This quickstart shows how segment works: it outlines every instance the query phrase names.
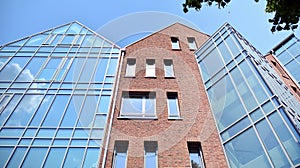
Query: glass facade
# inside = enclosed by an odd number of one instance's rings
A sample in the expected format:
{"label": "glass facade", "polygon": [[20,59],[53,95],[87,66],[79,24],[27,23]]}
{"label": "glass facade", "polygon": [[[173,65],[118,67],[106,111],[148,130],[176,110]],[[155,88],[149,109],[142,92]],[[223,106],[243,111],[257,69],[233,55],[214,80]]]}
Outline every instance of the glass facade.
{"label": "glass facade", "polygon": [[280,63],[290,75],[298,85],[299,87],[300,85],[300,75],[299,71],[300,63],[300,39],[299,39],[293,35],[292,35],[286,39],[284,42],[274,49],[273,49],[272,53],[277,59]]}
{"label": "glass facade", "polygon": [[73,22],[22,39],[0,47],[0,167],[97,167],[104,134],[106,128],[108,115],[120,53],[120,48],[102,37],[96,34],[86,27],[77,22]]}
{"label": "glass facade", "polygon": [[195,53],[207,93],[227,159],[230,167],[290,167],[300,165],[300,148],[299,143],[300,137],[297,131],[300,107],[298,102],[292,95],[268,63],[264,60],[262,55],[234,29],[229,24],[225,24]]}

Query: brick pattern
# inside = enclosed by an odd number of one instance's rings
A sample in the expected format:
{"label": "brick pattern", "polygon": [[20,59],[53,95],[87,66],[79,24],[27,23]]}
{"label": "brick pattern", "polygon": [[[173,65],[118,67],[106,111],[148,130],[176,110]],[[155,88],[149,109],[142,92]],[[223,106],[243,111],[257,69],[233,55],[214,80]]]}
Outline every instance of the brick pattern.
{"label": "brick pattern", "polygon": [[[127,167],[144,167],[144,141],[158,141],[158,167],[190,167],[189,155],[187,145],[187,141],[196,141],[201,143],[202,147],[205,165],[208,168],[228,167],[223,150],[205,91],[196,60],[193,52],[188,49],[187,37],[195,37],[198,48],[210,37],[204,34],[180,24],[176,23],[162,30],[126,47],[126,52],[123,61],[117,95],[116,106],[114,110],[113,122],[107,154],[105,167],[111,167],[112,163],[114,145],[116,140],[129,140]],[[122,91],[152,91],[156,92],[156,109],[157,119],[146,120],[136,119],[124,119],[118,118],[120,114]],[[166,92],[178,92],[178,96],[181,119],[173,120],[168,120],[167,97]],[[133,78],[124,77],[125,73],[127,58],[136,58],[136,76]],[[156,78],[145,78],[145,73],[146,59],[155,59],[156,71]],[[175,73],[175,78],[164,78],[164,59],[172,59]],[[170,36],[179,37],[181,50],[172,50]]]}
{"label": "brick pattern", "polygon": [[300,89],[297,85],[288,74],[280,64],[274,57],[272,54],[269,54],[264,57],[268,60],[269,63],[281,78],[289,89],[294,96],[300,101]]}

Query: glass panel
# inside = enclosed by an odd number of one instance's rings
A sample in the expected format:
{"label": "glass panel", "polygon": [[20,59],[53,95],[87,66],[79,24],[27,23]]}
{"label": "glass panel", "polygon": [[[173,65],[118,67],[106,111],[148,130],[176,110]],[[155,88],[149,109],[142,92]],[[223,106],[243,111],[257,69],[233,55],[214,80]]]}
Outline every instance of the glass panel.
{"label": "glass panel", "polygon": [[83,107],[78,121],[77,126],[82,127],[91,127],[95,112],[98,100],[98,96],[86,96],[85,102]]}
{"label": "glass panel", "polygon": [[0,150],[1,157],[0,162],[0,167],[4,167],[5,164],[7,160],[8,160],[11,153],[13,149],[14,148],[5,147],[1,147]]}
{"label": "glass panel", "polygon": [[178,101],[177,93],[167,93],[167,99],[168,97],[167,103],[168,101],[168,107],[169,117],[179,117]]}
{"label": "glass panel", "polygon": [[93,47],[101,47],[104,40],[98,37],[96,37],[94,42]]}
{"label": "glass panel", "polygon": [[47,147],[51,145],[51,139],[35,139],[32,145],[33,146],[47,146]]}
{"label": "glass panel", "polygon": [[277,57],[282,64],[283,65],[284,65],[292,59],[292,56],[287,52],[285,51],[283,52],[277,56]]}
{"label": "glass panel", "polygon": [[27,155],[24,162],[23,161],[22,167],[29,167],[27,168],[34,167],[42,167],[43,161],[46,153],[48,149],[49,148],[30,148],[30,150]]}
{"label": "glass panel", "polygon": [[43,97],[42,95],[25,95],[17,107],[14,111],[5,125],[8,126],[27,126],[28,123],[30,119],[33,115],[38,107]]}
{"label": "glass panel", "polygon": [[96,58],[88,58],[85,64],[80,77],[79,81],[82,82],[88,82],[90,81],[92,76],[93,76],[94,68],[96,64],[97,60]]}
{"label": "glass panel", "polygon": [[62,116],[70,96],[68,95],[57,95],[52,105],[51,106],[50,110],[49,110],[45,119],[43,123],[43,126],[50,126],[57,127],[60,121],[60,119]]}
{"label": "glass panel", "polygon": [[125,76],[127,77],[131,77],[135,76],[136,61],[136,59],[134,58],[128,58],[127,61],[126,71],[125,74],[126,72]]}
{"label": "glass panel", "polygon": [[94,35],[86,35],[82,43],[82,46],[87,47],[93,46],[93,43],[96,36]]}
{"label": "glass panel", "polygon": [[67,34],[79,34],[82,27],[77,23],[72,23],[72,25],[71,25],[66,33]]}
{"label": "glass panel", "polygon": [[87,143],[87,140],[81,140],[73,139],[71,142],[70,146],[74,146],[72,147],[77,146],[81,146],[85,147]]}
{"label": "glass panel", "polygon": [[[222,57],[224,60],[226,64],[233,59],[230,52],[226,46],[224,42],[221,42],[218,46],[217,45],[218,49],[220,52],[222,56]],[[228,38],[229,38],[228,36],[225,40]]]}
{"label": "glass panel", "polygon": [[229,77],[225,76],[213,86],[209,89],[208,88],[208,93],[212,107],[218,126],[220,130],[221,131],[228,126],[243,116],[246,112],[244,109],[240,100],[238,97],[236,92]]}
{"label": "glass panel", "polygon": [[89,134],[90,130],[88,129],[76,129],[73,136],[75,138],[88,138],[89,136]]}
{"label": "glass panel", "polygon": [[41,72],[39,75],[38,79],[41,80],[50,80],[54,77],[55,73],[59,67],[61,63],[62,59],[63,58],[51,58],[48,62],[46,66]]}
{"label": "glass panel", "polygon": [[43,65],[43,64],[46,59],[47,58],[35,57],[34,57],[25,68],[16,80],[17,81],[28,81],[28,82],[33,80],[38,71],[39,71],[40,67],[36,65]]}
{"label": "glass panel", "polygon": [[49,137],[49,138],[53,137],[56,131],[56,129],[50,129],[40,128],[39,133],[38,131],[37,137]]}
{"label": "glass panel", "polygon": [[241,134],[229,142],[225,144],[225,149],[231,167],[234,168],[242,167],[245,168],[251,168],[255,167],[264,168],[271,167],[268,160],[256,135],[253,129],[251,128]]}
{"label": "glass panel", "polygon": [[121,111],[122,115],[139,114],[141,115],[143,110],[142,105],[143,98],[142,95],[127,95],[129,96],[124,96],[122,100],[122,104]]}
{"label": "glass panel", "polygon": [[296,81],[300,81],[300,73],[298,73],[299,67],[300,66],[298,62],[297,64],[297,61],[294,60],[292,61],[285,66],[295,79]]}
{"label": "glass panel", "polygon": [[300,147],[298,143],[294,140],[290,132],[287,128],[286,126],[277,112],[275,112],[269,116],[270,121],[275,131],[283,145],[295,165],[296,164],[300,163]]}
{"label": "glass panel", "polygon": [[110,61],[107,73],[107,75],[115,75],[116,69],[117,69],[118,59],[116,58],[111,58]]}
{"label": "glass panel", "polygon": [[64,81],[77,81],[77,80],[79,76],[85,60],[85,58],[74,58],[74,60],[66,76]]}
{"label": "glass panel", "polygon": [[54,139],[53,146],[58,146],[63,147],[61,146],[66,147],[69,145],[69,139],[65,140],[66,139],[56,139],[55,141]]}
{"label": "glass panel", "polygon": [[46,114],[50,104],[52,101],[54,96],[52,95],[46,95],[43,100],[40,106],[36,112],[30,124],[30,126],[39,126],[41,123],[44,115]]}
{"label": "glass panel", "polygon": [[249,111],[250,111],[256,107],[258,106],[255,99],[254,99],[253,95],[250,91],[240,72],[238,68],[237,67],[233,69],[230,74],[231,74],[232,78],[234,81],[237,88],[237,90],[241,97],[243,101],[243,102],[248,110]]}
{"label": "glass panel", "polygon": [[94,123],[94,127],[100,128],[104,128],[106,126],[106,122],[107,116],[105,115],[98,115],[100,114],[96,115],[96,117]]}
{"label": "glass panel", "polygon": [[62,164],[63,159],[66,152],[66,148],[51,148],[45,163],[44,166],[44,168],[53,168],[57,167],[57,168],[61,166]]}
{"label": "glass panel", "polygon": [[36,35],[30,38],[25,45],[26,46],[31,46],[29,45],[33,46],[37,46],[42,45],[43,41],[45,41],[47,39],[48,35],[40,34],[38,35]]}
{"label": "glass panel", "polygon": [[[254,96],[257,98],[260,103],[264,102],[268,97],[263,88],[259,83],[258,79],[256,78],[254,73],[252,72],[250,68],[246,62],[247,61],[243,61],[240,65],[241,70],[243,74],[244,74],[248,84],[255,94]],[[267,90],[269,89],[267,88],[266,88]],[[260,77],[259,75],[258,78]]]}
{"label": "glass panel", "polygon": [[108,114],[106,113],[108,113],[108,109],[110,104],[109,101],[110,103],[110,96],[104,96],[102,95],[100,99],[100,101],[98,109],[99,111],[97,112],[102,113]]}
{"label": "glass panel", "polygon": [[104,79],[105,74],[108,62],[108,58],[101,58],[100,60],[99,58],[98,64],[98,68],[97,66],[96,72],[93,79],[94,79],[95,82],[102,82]]}
{"label": "glass panel", "polygon": [[263,114],[260,108],[256,109],[254,112],[253,111],[250,115],[252,119],[254,123],[255,122],[259,119],[263,117]]}
{"label": "glass panel", "polygon": [[205,69],[204,73],[205,72],[207,72],[207,74],[210,78],[211,77],[218,71],[225,66],[224,65],[224,64],[220,57],[219,53],[218,53],[217,49],[215,49],[211,51],[202,61],[202,65],[201,69]]}
{"label": "glass panel", "polygon": [[251,124],[249,119],[247,118],[249,117],[246,117],[240,121],[232,126],[227,130],[221,134],[222,137],[224,141],[225,141],[231,137],[247,127]]}
{"label": "glass panel", "polygon": [[72,127],[76,124],[77,118],[79,115],[82,104],[83,104],[84,96],[80,96],[74,95],[76,96],[72,96],[72,98],[69,104],[64,117],[61,126],[64,127]]}
{"label": "glass panel", "polygon": [[269,126],[266,120],[263,120],[257,124],[256,125],[258,131],[263,142],[265,146],[268,151],[269,155],[272,160],[272,161],[276,167],[290,167],[290,165],[279,144]]}
{"label": "glass panel", "polygon": [[88,148],[87,151],[84,161],[84,163],[83,167],[85,168],[98,167],[98,162],[99,152],[99,148]]}
{"label": "glass panel", "polygon": [[17,105],[17,104],[19,101],[21,97],[21,95],[14,95],[12,99],[10,100],[9,104],[5,107],[1,113],[0,118],[0,125],[2,126],[6,120],[9,116],[10,114],[14,109]]}
{"label": "glass panel", "polygon": [[153,141],[146,141],[148,142],[144,142],[145,154],[145,168],[153,168],[157,167],[157,142]]}
{"label": "glass panel", "polygon": [[235,42],[239,43],[237,42],[239,41],[234,41],[232,38],[234,37],[230,36],[224,40],[226,41],[226,42],[234,57],[238,55],[240,53],[239,48],[236,44]]}
{"label": "glass panel", "polygon": [[85,148],[69,148],[66,159],[64,163],[63,167],[68,168],[77,168],[81,167],[81,165]]}
{"label": "glass panel", "polygon": [[[9,164],[6,166],[9,168],[14,168],[19,167],[24,156],[27,150],[27,148],[18,147],[15,151],[11,159],[10,160]],[[0,152],[1,153],[1,157],[2,157],[2,153]]]}
{"label": "glass panel", "polygon": [[189,37],[187,38],[188,42],[190,51],[191,50],[196,50],[197,48],[196,42],[194,37]]}
{"label": "glass panel", "polygon": [[6,66],[0,71],[0,75],[1,77],[0,81],[4,81],[7,80],[11,81],[16,77],[17,77],[19,73],[20,73],[24,66],[27,62],[29,59],[29,57],[13,57]]}
{"label": "glass panel", "polygon": [[122,168],[126,167],[127,153],[128,145],[128,141],[117,141],[115,145],[114,155],[113,162],[113,168]]}
{"label": "glass panel", "polygon": [[68,28],[69,26],[69,24],[64,26],[54,29],[52,33],[53,34],[64,34]]}

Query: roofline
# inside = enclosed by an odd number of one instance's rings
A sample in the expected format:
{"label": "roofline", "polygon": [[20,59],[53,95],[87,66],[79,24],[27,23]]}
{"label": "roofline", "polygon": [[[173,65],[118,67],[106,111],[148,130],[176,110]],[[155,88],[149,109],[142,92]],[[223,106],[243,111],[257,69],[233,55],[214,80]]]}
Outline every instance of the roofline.
{"label": "roofline", "polygon": [[291,34],[278,44],[271,50],[268,52],[272,54],[274,53],[280,48],[284,45],[290,40],[294,37],[295,37],[294,33]]}
{"label": "roofline", "polygon": [[76,23],[90,31],[101,38],[115,46],[120,49],[121,49],[121,47],[99,34],[94,31],[88,27],[76,20],[66,23],[50,28],[47,29],[33,34],[31,35],[20,38],[11,42],[5,43],[7,44],[0,45],[0,49],[1,48],[5,46],[9,45],[13,43],[15,43],[19,41],[23,40],[27,38],[30,38],[36,35],[44,33],[48,31],[53,31],[51,30],[55,29],[68,25],[72,25],[70,24]]}
{"label": "roofline", "polygon": [[201,32],[200,31],[190,27],[177,21],[175,22],[170,24],[170,25],[160,29],[159,30],[152,33],[140,39],[129,44],[124,47],[125,49],[130,46],[135,44],[136,43],[137,43],[151,36],[164,30],[176,24],[179,24],[185,27],[197,32],[205,35],[209,37],[211,36],[205,33]]}

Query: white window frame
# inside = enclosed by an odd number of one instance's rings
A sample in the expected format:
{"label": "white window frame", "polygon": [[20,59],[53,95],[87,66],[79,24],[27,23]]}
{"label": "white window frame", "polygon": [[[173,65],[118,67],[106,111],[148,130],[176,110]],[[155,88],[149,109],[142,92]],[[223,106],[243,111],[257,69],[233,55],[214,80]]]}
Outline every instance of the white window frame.
{"label": "white window frame", "polygon": [[[175,76],[174,69],[173,60],[171,59],[164,59],[164,65],[165,77],[168,78],[174,78]],[[166,65],[170,63],[172,65]],[[170,70],[172,71],[168,71],[168,69]],[[172,73],[169,73],[170,72]]]}
{"label": "white window frame", "polygon": [[190,51],[191,50],[196,50],[197,49],[197,45],[195,37],[187,37],[187,39]]}
{"label": "white window frame", "polygon": [[171,37],[171,41],[172,49],[175,50],[180,50],[181,49],[179,39],[178,37]]}
{"label": "white window frame", "polygon": [[156,77],[156,73],[155,70],[156,72],[155,67],[155,59],[146,59],[146,72],[145,77]]}
{"label": "white window frame", "polygon": [[[180,111],[179,107],[178,94],[177,92],[167,92],[167,101],[168,115],[168,119],[179,119],[180,117]],[[170,104],[170,98],[168,97],[175,97],[176,103],[177,114],[171,114],[169,106]]]}
{"label": "white window frame", "polygon": [[126,69],[125,73],[125,77],[135,77],[136,63],[136,59],[134,58],[127,58]]}
{"label": "white window frame", "polygon": [[[128,153],[128,146],[129,142],[127,141],[117,141],[116,140],[114,149],[113,154],[113,159],[112,168],[116,168],[116,157],[118,153],[124,153],[126,154],[125,165],[123,166],[127,167]],[[123,152],[124,151],[126,150],[126,152]],[[120,152],[121,150],[122,152]]]}
{"label": "white window frame", "polygon": [[[155,92],[132,92],[124,91],[122,95],[121,106],[120,114],[120,118],[133,118],[150,119],[155,119],[157,118],[156,113],[156,96]],[[124,99],[126,98],[130,99],[130,95],[135,96],[139,96],[141,97],[142,105],[142,111],[139,113],[123,113],[124,103]],[[149,99],[154,99],[153,105],[154,111],[151,115],[146,113],[146,100]]]}
{"label": "white window frame", "polygon": [[158,145],[157,141],[144,141],[144,167],[147,168],[146,165],[146,154],[148,150],[149,152],[149,149],[154,151],[155,149],[155,156],[156,164],[156,168],[158,167]]}

